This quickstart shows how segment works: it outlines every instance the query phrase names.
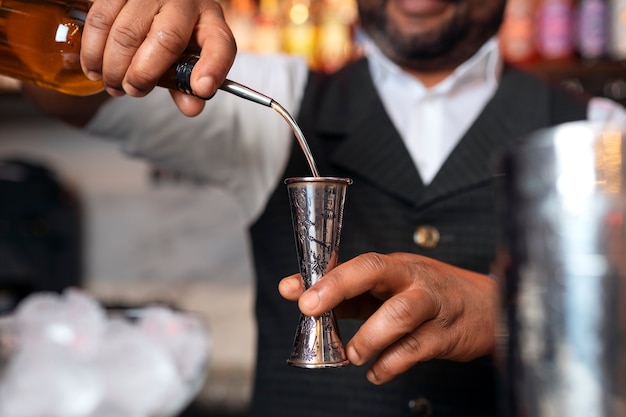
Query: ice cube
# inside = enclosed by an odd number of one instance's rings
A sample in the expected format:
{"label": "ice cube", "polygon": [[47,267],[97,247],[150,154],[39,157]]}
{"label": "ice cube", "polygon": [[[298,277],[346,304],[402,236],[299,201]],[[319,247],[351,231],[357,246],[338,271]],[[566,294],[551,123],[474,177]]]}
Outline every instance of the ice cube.
{"label": "ice cube", "polygon": [[103,332],[106,318],[104,310],[95,300],[85,293],[77,289],[68,289],[61,295],[50,292],[34,293],[27,297],[16,309],[15,318],[18,339],[20,345],[52,342],[75,350],[82,355],[91,355],[97,347]]}
{"label": "ice cube", "polygon": [[0,416],[7,417],[86,417],[95,409],[102,395],[102,386],[92,369],[85,363],[76,359],[74,355],[66,349],[55,345],[49,344],[45,346],[36,344],[23,347],[13,354],[11,360],[4,370],[0,386]]}
{"label": "ice cube", "polygon": [[163,348],[155,344],[140,332],[129,322],[119,319],[111,319],[108,324],[101,346],[93,361],[94,366],[103,381],[105,394],[102,407],[103,410],[117,410],[121,415],[139,417],[148,417],[156,414],[159,409],[167,404],[172,392],[178,393],[182,384],[179,378],[174,365]]}
{"label": "ice cube", "polygon": [[164,306],[149,306],[143,310],[139,324],[140,329],[157,344],[165,349],[171,356],[183,381],[187,383],[195,381],[203,374],[206,367],[210,349],[208,333],[206,331],[206,327],[199,317],[188,313],[181,313]]}

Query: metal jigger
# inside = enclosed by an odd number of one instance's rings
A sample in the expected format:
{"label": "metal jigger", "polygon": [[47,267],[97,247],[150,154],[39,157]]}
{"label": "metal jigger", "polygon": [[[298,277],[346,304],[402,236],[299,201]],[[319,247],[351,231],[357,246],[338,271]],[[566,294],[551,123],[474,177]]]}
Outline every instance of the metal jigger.
{"label": "metal jigger", "polygon": [[[346,187],[352,183],[352,179],[328,177],[301,177],[286,179],[290,204],[300,272],[302,276],[304,288],[308,289],[319,280],[329,271],[337,265]],[[300,315],[300,321],[296,332],[292,354],[287,361],[289,365],[306,368],[333,368],[345,366],[348,362],[333,312],[329,311],[318,317]]]}

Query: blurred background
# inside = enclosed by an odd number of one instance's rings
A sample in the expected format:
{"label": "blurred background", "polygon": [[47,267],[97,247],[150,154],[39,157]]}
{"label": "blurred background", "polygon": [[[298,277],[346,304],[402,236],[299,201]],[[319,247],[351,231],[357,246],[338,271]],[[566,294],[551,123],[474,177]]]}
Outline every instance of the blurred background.
{"label": "blurred background", "polygon": [[0,95],[0,283],[0,311],[7,312],[24,296],[33,291],[61,290],[68,285],[82,286],[108,306],[131,306],[157,302],[201,313],[208,323],[212,343],[210,376],[198,400],[214,411],[213,415],[242,415],[249,400],[255,338],[252,315],[252,285],[246,238],[234,207],[228,196],[216,189],[201,186],[154,171],[144,163],[125,157],[114,143],[90,137],[59,122],[41,116],[17,95]]}
{"label": "blurred background", "polygon": [[[219,190],[152,167],[123,155],[114,143],[95,138],[40,115],[17,94],[17,84],[12,80],[0,77],[0,312],[9,312],[22,297],[35,291],[59,290],[71,285],[83,286],[107,305],[132,305],[160,302],[201,313],[207,320],[212,339],[212,361],[206,385],[185,415],[244,416],[250,399],[256,337],[252,309],[254,284],[245,231],[232,200]],[[510,0],[500,40],[506,61],[529,69],[549,80],[576,90],[626,103],[626,0]],[[331,72],[359,54],[360,37],[354,0],[223,0],[223,6],[241,50],[263,53],[283,52],[305,56],[312,68]]]}

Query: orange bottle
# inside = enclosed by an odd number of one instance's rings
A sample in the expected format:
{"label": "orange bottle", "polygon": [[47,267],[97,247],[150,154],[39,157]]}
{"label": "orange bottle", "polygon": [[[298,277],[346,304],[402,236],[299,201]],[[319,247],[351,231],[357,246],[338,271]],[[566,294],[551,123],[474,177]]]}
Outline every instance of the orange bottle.
{"label": "orange bottle", "polygon": [[535,16],[537,0],[508,0],[504,21],[500,31],[500,36],[501,48],[503,57],[507,62],[519,64],[533,62],[538,56],[535,43],[536,25]]}
{"label": "orange bottle", "polygon": [[0,73],[7,76],[73,95],[88,95],[97,93],[103,89],[102,83],[88,80],[81,70],[79,58],[82,30],[85,18],[91,3],[87,0],[0,0]]}

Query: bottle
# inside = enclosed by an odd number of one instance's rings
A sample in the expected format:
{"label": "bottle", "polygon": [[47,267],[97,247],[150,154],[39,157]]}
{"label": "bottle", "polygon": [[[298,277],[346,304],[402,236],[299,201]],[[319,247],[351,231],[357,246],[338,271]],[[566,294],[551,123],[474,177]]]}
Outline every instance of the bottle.
{"label": "bottle", "polygon": [[611,58],[618,61],[622,61],[626,60],[626,0],[609,0],[609,9],[610,19],[609,28],[610,32],[609,41],[609,53]]}
{"label": "bottle", "polygon": [[239,51],[252,51],[254,43],[255,18],[258,13],[258,6],[255,0],[230,0],[224,7],[225,18],[236,40]]}
{"label": "bottle", "polygon": [[574,53],[574,25],[573,23],[574,9],[572,0],[543,0],[538,9],[538,20],[537,27],[538,31],[537,42],[537,46],[540,56],[547,60],[560,60],[572,58]]}
{"label": "bottle", "polygon": [[504,59],[508,62],[516,64],[527,63],[534,61],[537,57],[537,52],[535,42],[535,22],[536,0],[509,0],[506,7],[505,18],[500,33],[501,50]]}
{"label": "bottle", "polygon": [[261,54],[270,54],[279,53],[284,50],[283,41],[281,36],[284,24],[281,13],[280,4],[280,0],[259,0],[259,7],[258,14],[255,18],[254,29],[254,37],[251,43],[252,51]]}
{"label": "bottle", "polygon": [[81,70],[79,58],[82,30],[90,4],[89,0],[0,0],[0,73],[20,80],[74,95],[91,95],[103,90],[103,84],[87,79]]}
{"label": "bottle", "polygon": [[287,10],[285,11],[286,19],[285,25],[283,29],[284,45],[284,52],[293,55],[298,55],[306,59],[310,68],[318,68],[318,63],[316,59],[318,25],[316,13],[316,5],[309,0],[289,0],[285,5]]}
{"label": "bottle", "polygon": [[582,60],[589,61],[594,61],[603,58],[607,51],[609,35],[608,24],[608,6],[605,0],[581,0],[578,5],[577,44],[577,50]]}
{"label": "bottle", "polygon": [[[104,90],[102,82],[89,80],[84,74],[80,65],[80,52],[82,31],[87,13],[91,4],[90,0],[0,0],[0,74],[22,81],[59,91],[70,95],[83,96],[95,94]],[[198,56],[193,54],[184,54],[164,75],[158,83],[162,87],[179,90],[188,94],[192,94],[189,80],[193,66],[198,61]]]}
{"label": "bottle", "polygon": [[353,41],[354,31],[354,27],[357,21],[357,8],[355,0],[322,0],[319,13],[320,19],[317,52],[318,69],[327,72],[333,72],[341,67],[353,57],[355,49]]}

